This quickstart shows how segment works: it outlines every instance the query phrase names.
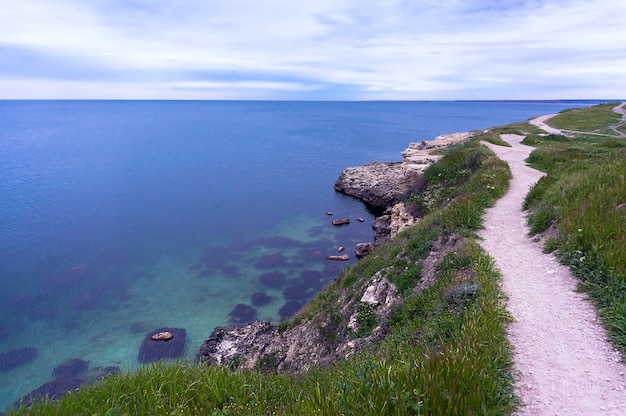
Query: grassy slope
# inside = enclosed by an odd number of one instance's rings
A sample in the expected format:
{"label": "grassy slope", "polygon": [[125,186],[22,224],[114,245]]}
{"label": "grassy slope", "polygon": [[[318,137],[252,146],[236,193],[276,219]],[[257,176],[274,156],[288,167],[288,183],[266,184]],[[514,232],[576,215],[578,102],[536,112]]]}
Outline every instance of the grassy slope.
{"label": "grassy slope", "polygon": [[[316,368],[302,374],[271,374],[190,364],[162,364],[111,377],[96,385],[82,388],[79,393],[68,395],[62,400],[21,409],[17,414],[129,414],[328,414],[507,414],[514,406],[510,368],[511,357],[505,330],[508,317],[502,306],[498,275],[472,236],[473,231],[480,228],[482,211],[505,192],[510,175],[508,166],[486,148],[474,142],[451,150],[447,156],[427,171],[428,186],[422,196],[412,198],[411,204],[425,216],[420,224],[408,230],[345,272],[314,299],[290,325],[296,324],[299,319],[322,317],[319,321],[332,321],[336,305],[337,284],[343,289],[362,287],[363,281],[381,271],[402,290],[405,303],[394,313],[386,339],[374,348],[361,352],[328,367]],[[436,282],[420,294],[412,290],[421,280],[422,262],[437,241],[449,241],[457,244],[439,265]]]}
{"label": "grassy slope", "polygon": [[[530,223],[533,234],[547,231],[550,236],[546,241],[546,251],[558,250],[559,259],[570,266],[579,279],[579,289],[588,293],[596,304],[613,341],[622,351],[626,351],[626,204],[626,139],[592,134],[577,134],[569,136],[528,136],[525,143],[538,147],[529,158],[531,165],[548,173],[531,191],[526,198],[525,207],[531,210]],[[597,106],[587,109],[565,111],[548,122],[555,127],[563,129],[616,135],[605,126],[617,123],[620,117],[610,110],[616,103]]]}
{"label": "grassy slope", "polygon": [[[425,216],[423,220],[345,272],[314,299],[290,325],[305,317],[332,320],[336,304],[335,290],[362,286],[364,280],[381,271],[403,291],[405,303],[394,313],[386,339],[371,349],[342,360],[330,367],[316,368],[299,375],[276,374],[205,367],[193,364],[160,364],[110,378],[56,402],[50,402],[20,410],[17,414],[116,414],[207,414],[325,414],[329,415],[354,414],[509,414],[515,407],[510,369],[511,354],[505,331],[508,318],[498,286],[499,279],[490,259],[475,242],[472,232],[480,227],[482,211],[505,192],[510,174],[506,165],[476,141],[452,149],[446,157],[427,171],[428,185],[423,192],[410,198],[411,206]],[[581,271],[594,271],[583,285],[597,297],[609,326],[623,327],[624,265],[624,208],[619,208],[624,193],[624,150],[620,141],[596,137],[584,140],[533,136],[528,140],[540,147],[533,155],[533,163],[549,172],[549,176],[534,188],[527,199],[527,205],[534,211],[533,226],[536,232],[556,225],[560,230],[559,236],[549,240],[550,247],[559,248],[564,258]],[[422,278],[423,261],[437,241],[456,241],[455,249],[448,253],[438,267],[435,283],[419,294],[414,289]],[[525,122],[504,127],[503,132],[519,131],[538,132]],[[584,206],[582,218],[574,217],[580,206]]]}

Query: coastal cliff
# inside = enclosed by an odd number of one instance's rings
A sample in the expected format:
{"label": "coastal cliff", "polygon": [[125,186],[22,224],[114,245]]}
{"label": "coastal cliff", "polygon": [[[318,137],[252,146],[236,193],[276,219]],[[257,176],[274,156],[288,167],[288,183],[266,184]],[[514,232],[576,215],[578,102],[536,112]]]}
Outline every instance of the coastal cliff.
{"label": "coastal cliff", "polygon": [[426,183],[423,177],[424,170],[441,158],[443,149],[463,143],[473,137],[484,133],[484,131],[454,133],[438,136],[431,141],[423,141],[412,143],[401,153],[403,160],[399,162],[374,162],[359,166],[346,168],[341,174],[334,185],[335,190],[358,199],[383,212],[374,222],[375,240],[378,246],[417,222],[418,218],[411,211],[403,201],[413,194],[418,193],[425,187]]}
{"label": "coastal cliff", "polygon": [[[302,311],[289,322],[276,326],[263,322],[217,327],[203,343],[198,354],[199,361],[214,365],[236,368],[255,368],[266,371],[304,371],[313,366],[330,364],[340,358],[344,358],[384,337],[387,333],[392,310],[402,302],[398,287],[386,277],[390,270],[380,270],[349,287],[344,283],[345,275],[338,276],[325,290],[332,291],[335,300],[330,308],[318,308],[318,313],[310,314]],[[380,245],[419,220],[402,201],[425,185],[424,170],[443,156],[436,151],[460,144],[483,132],[478,132],[457,133],[440,136],[431,141],[412,142],[402,154],[403,162],[374,162],[362,166],[346,168],[335,183],[336,190],[359,199],[383,212],[373,223],[376,246]],[[459,238],[452,236],[434,245],[425,263],[428,275],[429,264],[435,264],[457,244]]]}
{"label": "coastal cliff", "polygon": [[388,209],[421,185],[420,180],[425,169],[440,159],[443,155],[437,151],[462,143],[473,137],[485,133],[481,131],[473,131],[471,132],[455,133],[438,136],[433,140],[410,143],[407,149],[401,153],[403,160],[399,162],[374,162],[359,166],[346,168],[339,177],[334,186],[335,190],[359,199],[375,208]]}

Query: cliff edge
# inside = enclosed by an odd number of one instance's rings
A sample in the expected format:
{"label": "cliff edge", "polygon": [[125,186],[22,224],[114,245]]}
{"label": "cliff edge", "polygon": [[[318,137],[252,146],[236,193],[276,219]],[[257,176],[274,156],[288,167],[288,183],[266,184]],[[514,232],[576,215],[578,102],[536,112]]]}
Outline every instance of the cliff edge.
{"label": "cliff edge", "polygon": [[[387,270],[381,270],[348,289],[342,282],[344,276],[340,275],[325,289],[333,291],[336,300],[332,312],[322,308],[323,312],[312,316],[297,314],[293,321],[277,326],[264,322],[217,327],[203,343],[198,354],[198,359],[211,365],[218,365],[236,368],[256,368],[265,371],[304,371],[312,366],[329,364],[381,339],[387,334],[387,324],[393,309],[400,304],[402,299],[395,284],[386,278]],[[377,245],[381,244],[417,221],[400,200],[417,191],[424,182],[423,171],[442,157],[434,151],[463,143],[483,131],[466,133],[457,133],[439,136],[432,141],[412,142],[402,154],[403,162],[375,162],[345,169],[335,184],[335,189],[385,211],[374,223]],[[451,241],[439,242],[434,248],[425,264],[439,258],[457,244],[455,237]]]}

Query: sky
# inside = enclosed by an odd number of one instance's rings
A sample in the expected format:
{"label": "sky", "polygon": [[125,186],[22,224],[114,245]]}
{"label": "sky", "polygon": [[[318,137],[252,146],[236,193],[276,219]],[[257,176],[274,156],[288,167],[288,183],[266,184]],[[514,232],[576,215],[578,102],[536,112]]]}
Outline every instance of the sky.
{"label": "sky", "polygon": [[269,0],[0,0],[0,99],[125,99],[290,100],[421,100],[626,99],[626,0],[609,0]]}

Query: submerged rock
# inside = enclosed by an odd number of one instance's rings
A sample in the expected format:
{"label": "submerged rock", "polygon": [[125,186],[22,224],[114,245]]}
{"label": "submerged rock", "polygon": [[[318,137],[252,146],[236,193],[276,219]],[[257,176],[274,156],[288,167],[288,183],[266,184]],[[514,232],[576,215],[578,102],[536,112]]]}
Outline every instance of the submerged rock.
{"label": "submerged rock", "polygon": [[266,255],[262,257],[256,262],[255,262],[254,266],[259,269],[269,269],[279,267],[285,264],[287,260],[285,256],[279,253],[274,254]]}
{"label": "submerged rock", "polygon": [[248,305],[244,304],[237,304],[233,310],[229,313],[230,321],[233,323],[245,323],[253,321],[256,317],[256,309]]}
{"label": "submerged rock", "polygon": [[261,283],[267,287],[272,288],[277,288],[282,287],[285,283],[287,278],[286,274],[279,272],[268,272],[261,275],[260,279],[259,279]]}
{"label": "submerged rock", "polygon": [[[321,272],[317,270],[306,270],[301,273],[300,278],[302,281],[307,282],[319,282],[322,278],[323,277]],[[315,286],[315,283],[313,283],[313,286]]]}
{"label": "submerged rock", "polygon": [[264,292],[256,292],[251,295],[251,303],[255,306],[263,306],[269,304],[273,299]]}
{"label": "submerged rock", "polygon": [[67,376],[71,376],[80,379],[87,371],[89,366],[89,362],[78,358],[73,358],[67,360],[59,365],[54,369],[52,374],[56,377]]}
{"label": "submerged rock", "polygon": [[101,381],[106,377],[120,372],[119,367],[113,366],[88,368],[89,362],[77,358],[73,358],[62,363],[53,370],[54,379],[45,383],[22,398],[13,404],[16,408],[22,406],[31,406],[33,402],[46,399],[60,399],[63,395],[77,391],[81,386],[95,383]]}
{"label": "submerged rock", "polygon": [[228,266],[228,260],[231,256],[231,252],[227,248],[219,246],[209,246],[204,249],[201,257],[200,262],[210,269],[216,269],[223,268]]}
{"label": "submerged rock", "polygon": [[300,302],[292,300],[288,300],[279,310],[279,314],[283,320],[291,317],[292,316],[302,308],[302,304]]}
{"label": "submerged rock", "polygon": [[84,375],[83,380],[84,384],[92,384],[101,381],[105,378],[109,376],[114,375],[120,372],[120,368],[116,366],[107,366],[105,367],[99,366],[88,370],[88,372]]}
{"label": "submerged rock", "polygon": [[[161,360],[174,359],[182,357],[184,353],[186,344],[186,330],[181,328],[160,328],[147,334],[139,349],[138,360],[142,363],[149,363]],[[173,336],[168,340],[155,340],[151,338],[157,333],[170,332]]]}
{"label": "submerged rock", "polygon": [[288,248],[300,246],[300,242],[288,237],[280,236],[274,236],[272,237],[264,237],[254,240],[257,243],[271,247],[276,248]]}
{"label": "submerged rock", "polygon": [[25,396],[19,401],[15,403],[15,407],[26,406],[30,406],[33,402],[45,399],[46,397],[50,399],[58,399],[66,394],[77,390],[82,383],[82,379],[69,375],[62,375],[42,385]]}
{"label": "submerged rock", "polygon": [[283,296],[286,300],[297,301],[304,301],[310,299],[313,295],[315,291],[314,290],[303,285],[300,285],[296,283],[287,287],[283,291]]}
{"label": "submerged rock", "polygon": [[32,361],[37,357],[37,350],[32,347],[22,347],[0,354],[0,372],[6,372],[22,366],[27,364]]}

